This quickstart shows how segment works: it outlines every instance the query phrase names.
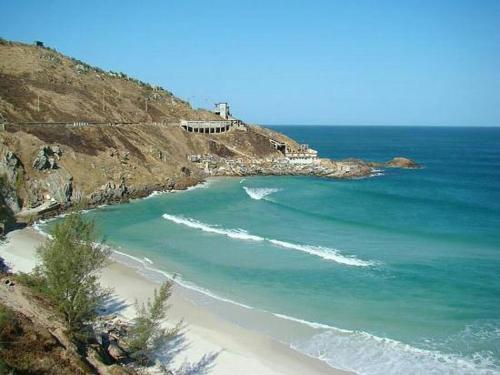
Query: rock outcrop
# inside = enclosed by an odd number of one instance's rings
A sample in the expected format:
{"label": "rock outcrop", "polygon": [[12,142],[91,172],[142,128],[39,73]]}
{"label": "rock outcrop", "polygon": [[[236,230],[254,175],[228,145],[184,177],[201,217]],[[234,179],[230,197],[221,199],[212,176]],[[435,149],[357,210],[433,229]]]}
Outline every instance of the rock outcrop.
{"label": "rock outcrop", "polygon": [[125,180],[121,178],[120,182],[116,183],[112,181],[110,181],[103,185],[97,190],[90,195],[89,203],[92,205],[114,202],[123,200],[126,196],[128,192],[128,188],[125,184]]}
{"label": "rock outcrop", "polygon": [[[305,165],[299,160],[291,160],[273,146],[276,142],[286,144],[289,149],[299,149],[297,142],[273,130],[260,127],[243,125],[224,133],[214,134],[200,134],[187,132],[179,126],[179,120],[221,120],[216,114],[203,110],[196,110],[167,91],[129,78],[125,75],[102,71],[48,49],[0,40],[0,60],[2,64],[0,75],[0,110],[8,123],[0,127],[0,173],[5,181],[0,190],[6,205],[16,214],[22,207],[22,213],[30,216],[48,210],[64,208],[83,198],[91,205],[119,202],[132,198],[145,196],[155,191],[187,188],[210,176],[293,175],[311,175],[332,178],[358,178],[372,175],[375,168],[391,167],[416,168],[417,164],[408,159],[396,158],[387,163],[371,163],[360,160],[347,160],[339,161],[319,159]],[[32,103],[43,92],[43,104],[40,109],[35,109]],[[150,98],[147,112],[142,101],[130,98]],[[102,92],[110,93],[103,106]]]}
{"label": "rock outcrop", "polygon": [[373,168],[368,162],[353,159],[340,161],[336,161],[328,159],[318,159],[309,163],[296,163],[282,156],[263,159],[244,159],[240,158],[236,159],[220,157],[216,155],[206,154],[190,158],[194,166],[202,170],[205,175],[210,176],[242,176],[265,175],[307,175],[342,179],[366,177],[370,176],[373,172]]}
{"label": "rock outcrop", "polygon": [[20,159],[11,151],[4,147],[0,147],[0,195],[2,196],[3,202],[9,210],[15,213],[20,212],[20,205],[18,193],[18,190],[22,181],[24,170]]}
{"label": "rock outcrop", "polygon": [[53,173],[49,174],[43,181],[48,191],[49,199],[53,199],[60,203],[66,204],[70,203],[72,198],[73,192],[73,178],[64,170],[58,170]]}
{"label": "rock outcrop", "polygon": [[56,145],[50,146],[42,146],[38,152],[33,162],[33,168],[38,170],[53,169],[57,169],[58,167],[57,162],[62,154],[60,147]]}
{"label": "rock outcrop", "polygon": [[385,163],[385,166],[389,167],[398,168],[411,169],[415,169],[420,168],[420,165],[414,161],[410,159],[402,157],[396,157],[391,160]]}

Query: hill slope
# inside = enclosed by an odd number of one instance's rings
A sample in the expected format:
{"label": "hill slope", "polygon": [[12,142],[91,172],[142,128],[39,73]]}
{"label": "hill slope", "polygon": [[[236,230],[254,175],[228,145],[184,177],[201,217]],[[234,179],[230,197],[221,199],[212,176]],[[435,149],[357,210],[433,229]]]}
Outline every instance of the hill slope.
{"label": "hill slope", "polygon": [[208,111],[192,109],[188,103],[177,98],[168,91],[131,78],[122,73],[107,72],[75,59],[67,57],[52,49],[0,40],[0,111],[8,122],[71,122],[75,121],[104,122],[176,122],[182,119],[217,119],[217,116]]}
{"label": "hill slope", "polygon": [[[281,156],[269,143],[270,136],[296,146],[294,141],[278,133],[258,127],[246,127],[223,134],[195,134],[186,132],[178,126],[180,119],[221,119],[216,115],[206,110],[195,110],[166,90],[129,78],[123,74],[110,73],[65,56],[50,49],[0,40],[0,118],[9,123],[0,134],[0,175],[6,176],[0,192],[6,205],[15,212],[55,200],[65,206],[84,196],[95,204],[146,194],[156,189],[182,188],[205,178],[204,165],[188,161],[189,155],[206,155],[210,158],[252,160]],[[78,127],[50,123],[57,122],[70,123],[79,121],[105,123]]]}
{"label": "hill slope", "polygon": [[206,110],[195,110],[166,90],[128,77],[124,74],[107,72],[61,54],[51,49],[0,40],[0,212],[2,217],[10,218],[19,212],[26,217],[57,208],[64,209],[83,198],[93,205],[144,196],[155,190],[165,190],[190,186],[210,176],[277,175],[311,175],[338,178],[347,178],[369,176],[373,168],[382,166],[412,168],[418,166],[408,159],[400,158],[384,164],[356,160],[336,161],[321,159],[306,164],[291,160],[273,147],[270,140],[287,143],[286,148],[300,156],[302,152],[295,141],[272,130],[256,126],[240,126],[221,134],[203,134],[187,132],[180,127],[180,120],[221,120],[218,116]]}

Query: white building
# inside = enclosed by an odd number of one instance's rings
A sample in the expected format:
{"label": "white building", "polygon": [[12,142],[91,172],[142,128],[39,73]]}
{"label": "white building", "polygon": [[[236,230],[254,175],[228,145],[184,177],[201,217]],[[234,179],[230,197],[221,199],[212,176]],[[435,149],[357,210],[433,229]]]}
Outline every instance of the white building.
{"label": "white building", "polygon": [[215,105],[215,109],[212,111],[216,114],[217,114],[226,120],[231,119],[230,109],[228,103],[226,102],[222,102],[220,103],[216,103]]}

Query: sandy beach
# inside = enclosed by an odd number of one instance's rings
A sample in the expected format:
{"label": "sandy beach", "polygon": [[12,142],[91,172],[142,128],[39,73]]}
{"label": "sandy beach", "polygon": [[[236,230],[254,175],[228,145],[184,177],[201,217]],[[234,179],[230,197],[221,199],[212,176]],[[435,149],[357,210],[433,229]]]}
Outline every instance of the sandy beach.
{"label": "sandy beach", "polygon": [[[174,348],[168,348],[159,357],[169,358],[170,368],[188,370],[192,373],[239,374],[348,374],[348,372],[335,369],[321,361],[302,354],[264,334],[243,328],[233,322],[227,321],[200,305],[196,304],[184,295],[179,287],[175,287],[170,302],[169,319],[167,323],[174,323],[182,319],[185,323],[182,336]],[[108,306],[108,311],[121,315],[126,319],[132,318],[135,313],[134,301],[145,302],[159,285],[140,274],[133,269],[117,262],[113,262],[102,272],[102,285],[114,289],[113,299]],[[0,255],[14,272],[30,272],[36,263],[35,250],[45,238],[31,227],[8,233],[6,242],[0,245]]]}

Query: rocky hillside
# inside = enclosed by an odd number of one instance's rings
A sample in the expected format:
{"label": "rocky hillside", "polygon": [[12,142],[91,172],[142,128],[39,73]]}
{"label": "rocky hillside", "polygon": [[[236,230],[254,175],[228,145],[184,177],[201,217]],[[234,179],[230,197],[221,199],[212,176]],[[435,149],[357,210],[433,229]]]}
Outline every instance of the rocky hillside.
{"label": "rocky hillside", "polygon": [[[0,39],[0,211],[3,218],[16,215],[28,218],[49,211],[66,208],[82,199],[93,205],[144,196],[156,190],[180,189],[194,184],[209,176],[270,175],[312,175],[339,178],[369,176],[376,165],[357,160],[343,161],[320,160],[316,163],[308,165],[293,163],[270,145],[270,138],[287,144],[290,149],[297,149],[298,143],[272,130],[254,126],[241,126],[223,134],[199,134],[187,132],[179,126],[180,120],[221,120],[218,116],[206,110],[196,110],[166,90],[131,78],[122,73],[107,72],[72,58],[67,57],[49,48],[10,42]],[[405,159],[386,166],[414,167],[412,163],[405,165]]]}
{"label": "rocky hillside", "polygon": [[181,119],[217,119],[217,116],[208,111],[193,110],[188,103],[177,98],[170,92],[160,87],[151,85],[129,77],[123,73],[107,72],[78,60],[63,55],[52,49],[0,40],[0,112],[6,121],[15,122],[71,122],[76,121],[99,122],[177,122]]}
{"label": "rocky hillside", "polygon": [[[167,90],[138,81],[120,73],[107,72],[61,54],[51,49],[0,40],[0,122],[8,123],[0,129],[0,168],[2,201],[15,213],[55,201],[65,206],[84,196],[92,205],[146,194],[157,189],[181,188],[195,183],[206,177],[203,169],[187,160],[190,155],[207,155],[235,159],[261,159],[280,155],[269,143],[270,136],[295,146],[294,141],[280,134],[257,127],[246,127],[223,134],[194,134],[186,132],[178,126],[180,119],[221,119],[209,111],[192,109],[189,104],[177,98]],[[83,126],[67,126],[59,123],[88,122]]]}

